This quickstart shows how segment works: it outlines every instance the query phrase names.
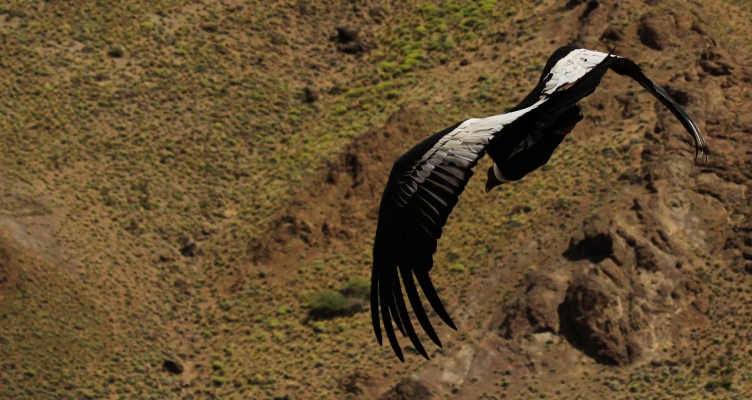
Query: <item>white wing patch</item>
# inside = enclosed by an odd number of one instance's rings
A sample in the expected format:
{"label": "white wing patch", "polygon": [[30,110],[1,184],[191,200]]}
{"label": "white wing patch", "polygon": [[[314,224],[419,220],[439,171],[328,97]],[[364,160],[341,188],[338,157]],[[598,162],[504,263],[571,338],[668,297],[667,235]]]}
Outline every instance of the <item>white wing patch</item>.
{"label": "white wing patch", "polygon": [[550,72],[552,76],[543,90],[543,95],[549,95],[559,90],[566,89],[567,87],[583,77],[589,71],[605,59],[609,55],[606,53],[584,49],[577,49],[572,51],[554,65]]}
{"label": "white wing patch", "polygon": [[[467,175],[471,173],[470,169],[485,153],[485,149],[491,138],[505,126],[511,123],[521,116],[544,103],[548,98],[543,98],[531,106],[524,109],[483,118],[472,118],[465,121],[452,131],[443,137],[407,171],[398,182],[399,187],[397,203],[402,207],[406,206],[410,198],[416,195],[420,198],[427,196],[432,196],[437,198],[442,194],[434,193],[422,185],[427,180],[450,195],[457,195],[464,185],[464,181]],[[427,214],[434,212],[439,212],[430,206]]]}

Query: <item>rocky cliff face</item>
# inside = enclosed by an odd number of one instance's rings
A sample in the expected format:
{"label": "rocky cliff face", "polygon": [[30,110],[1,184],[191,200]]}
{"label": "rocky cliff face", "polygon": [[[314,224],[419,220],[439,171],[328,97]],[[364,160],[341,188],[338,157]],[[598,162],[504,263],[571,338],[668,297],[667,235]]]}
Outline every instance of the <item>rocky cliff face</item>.
{"label": "rocky cliff face", "polygon": [[[611,77],[584,103],[586,117],[548,165],[508,190],[515,193],[477,201],[471,187],[459,207],[447,231],[448,241],[462,241],[452,231],[477,221],[471,211],[500,199],[507,223],[488,218],[493,229],[474,233],[481,255],[472,262],[488,265],[447,300],[462,326],[459,333],[442,332],[448,345],[409,377],[396,383],[377,384],[359,395],[380,394],[385,398],[438,398],[450,392],[467,399],[495,395],[600,393],[607,396],[713,392],[737,393],[745,377],[732,371],[749,362],[743,347],[735,348],[744,340],[733,317],[741,315],[752,281],[752,249],[749,188],[752,184],[749,94],[752,80],[744,59],[707,32],[713,25],[697,15],[704,7],[693,3],[687,12],[642,12],[634,24],[616,23],[616,15],[630,15],[642,8],[642,2],[570,2],[563,8],[544,9],[528,23],[545,22],[541,34],[593,48],[616,45],[617,52],[641,62],[651,78],[663,85],[699,124],[708,139],[712,151],[709,161],[695,163],[692,140],[670,112],[633,82]],[[420,113],[403,109],[384,126],[357,139],[324,174],[328,186],[312,191],[319,201],[343,201],[343,206],[317,216],[300,214],[322,230],[309,235],[322,246],[336,246],[358,237],[361,224],[373,222],[380,186],[394,157],[420,137],[415,134],[428,121]],[[558,195],[545,196],[534,183],[559,175]],[[459,251],[437,252],[438,266],[456,261]],[[269,237],[265,245],[280,251],[291,241]],[[499,248],[491,239],[500,229],[505,232]],[[370,208],[371,213],[356,213],[358,208]],[[576,199],[560,195],[572,192]]]}
{"label": "rocky cliff face", "polygon": [[692,215],[682,215],[681,219],[660,218],[667,210],[664,197],[656,193],[635,198],[632,208],[605,207],[586,219],[581,230],[574,233],[567,249],[558,261],[545,266],[526,277],[519,293],[504,305],[500,334],[507,339],[523,338],[537,333],[548,332],[560,335],[601,364],[625,365],[651,357],[672,340],[671,325],[676,315],[689,314],[699,318],[707,309],[707,294],[695,276],[696,268],[685,260],[694,258],[692,250],[698,248],[682,241],[679,237],[699,230],[699,220],[685,228],[678,227],[675,221],[683,221]]}
{"label": "rocky cliff face", "polygon": [[[580,19],[579,39],[588,46],[594,38],[645,54],[657,54],[656,78],[702,127],[712,145],[709,163],[693,163],[690,138],[669,112],[651,98],[601,89],[585,102],[607,125],[655,111],[656,119],[635,134],[642,145],[603,151],[604,157],[631,158],[617,179],[630,184],[619,187],[605,205],[593,198],[588,207],[578,207],[569,235],[561,235],[544,226],[535,235],[538,245],[527,246],[528,234],[515,243],[521,254],[516,257],[505,257],[496,267],[505,268],[520,263],[533,265],[499,304],[493,317],[485,321],[489,333],[477,336],[475,343],[454,351],[448,366],[463,360],[467,366],[457,371],[459,378],[441,380],[447,374],[430,365],[418,373],[426,380],[445,383],[434,388],[439,393],[458,386],[467,397],[493,389],[516,396],[526,392],[560,393],[582,383],[591,393],[649,393],[670,397],[678,393],[715,392],[740,393],[746,375],[733,372],[736,365],[749,365],[745,342],[749,335],[738,328],[748,325],[745,319],[752,268],[750,151],[749,100],[752,77],[742,58],[710,36],[700,19],[671,12],[643,14],[637,26],[614,27],[609,12],[630,4],[605,1],[573,8],[589,14]],[[661,370],[664,375],[657,378],[667,390],[650,389],[654,378]],[[699,378],[685,379],[687,373],[699,374]],[[473,382],[486,380],[494,383],[482,386]],[[699,4],[689,7],[694,12],[703,9]]]}

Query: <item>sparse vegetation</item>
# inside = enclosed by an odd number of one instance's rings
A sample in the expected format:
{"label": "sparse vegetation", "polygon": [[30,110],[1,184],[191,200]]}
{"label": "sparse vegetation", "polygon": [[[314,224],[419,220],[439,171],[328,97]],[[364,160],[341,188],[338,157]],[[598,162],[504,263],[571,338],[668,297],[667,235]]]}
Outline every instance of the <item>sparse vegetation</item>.
{"label": "sparse vegetation", "polygon": [[[0,106],[0,398],[171,398],[176,396],[261,398],[284,391],[296,398],[340,398],[337,380],[358,371],[371,371],[387,384],[412,374],[424,364],[412,349],[401,366],[374,343],[368,311],[370,250],[379,190],[357,192],[380,178],[370,171],[354,181],[327,182],[319,174],[339,158],[345,148],[396,115],[388,137],[379,135],[380,169],[423,136],[467,117],[494,114],[519,100],[537,79],[544,59],[555,46],[578,36],[583,6],[567,11],[563,3],[481,0],[437,1],[354,8],[320,1],[219,3],[178,1],[12,2],[0,5],[0,85],[4,90]],[[449,332],[433,363],[481,340],[489,316],[529,265],[511,254],[539,237],[541,227],[568,235],[589,208],[645,186],[613,178],[626,170],[645,177],[639,167],[656,119],[651,103],[645,103],[624,126],[592,104],[586,111],[588,128],[554,154],[549,171],[485,196],[481,195],[486,164],[481,164],[443,234],[431,273],[452,315],[462,315],[461,336]],[[697,246],[695,259],[682,261],[714,295],[714,318],[690,335],[690,347],[666,350],[671,367],[636,366],[613,372],[619,378],[595,383],[596,367],[585,363],[572,370],[591,371],[591,377],[549,390],[537,377],[508,374],[456,387],[459,396],[514,397],[535,387],[535,396],[573,397],[585,390],[596,396],[667,397],[662,387],[679,396],[735,396],[748,390],[750,358],[742,344],[745,327],[741,313],[726,304],[746,304],[750,279],[722,264],[703,264],[709,256]],[[617,51],[672,70],[660,82],[722,90],[723,99],[748,98],[752,91],[740,75],[700,77],[695,73],[698,51],[676,46],[661,55],[630,38]],[[748,54],[749,4],[740,0],[725,0],[728,9],[708,4],[688,20],[739,54]],[[370,50],[356,55],[339,52],[328,37],[342,21],[357,25]],[[645,3],[626,1],[608,17],[617,29],[638,23]],[[721,192],[730,221],[747,212],[732,200],[739,190]],[[739,121],[702,125],[714,140],[720,126],[727,137]],[[264,255],[264,240],[292,243],[280,254]],[[164,371],[164,356],[175,351],[182,370]],[[581,40],[602,50],[598,35],[585,29]],[[377,397],[387,388],[362,385],[366,398]],[[719,228],[702,236],[710,243],[728,235]],[[531,212],[508,217],[515,205],[530,204]],[[312,198],[307,193],[321,187],[337,196]],[[307,102],[304,88],[314,85],[319,96]],[[538,365],[526,365],[540,375],[559,376]],[[685,24],[681,7],[675,7],[678,25]],[[604,150],[619,157],[590,157]],[[496,285],[486,299],[483,285]],[[644,96],[636,85],[631,96]],[[415,114],[396,113],[403,106]],[[539,252],[559,256],[543,246]]]}
{"label": "sparse vegetation", "polygon": [[370,282],[365,280],[356,278],[349,281],[340,291],[343,295],[349,297],[357,299],[368,300],[370,296]]}
{"label": "sparse vegetation", "polygon": [[340,315],[346,314],[349,304],[348,299],[339,292],[327,290],[316,294],[311,298],[310,313],[317,318],[328,318]]}
{"label": "sparse vegetation", "polygon": [[370,282],[359,279],[352,279],[338,291],[327,290],[319,292],[311,296],[309,315],[315,319],[328,319],[333,317],[350,315],[363,310],[363,302],[369,299],[370,289]]}

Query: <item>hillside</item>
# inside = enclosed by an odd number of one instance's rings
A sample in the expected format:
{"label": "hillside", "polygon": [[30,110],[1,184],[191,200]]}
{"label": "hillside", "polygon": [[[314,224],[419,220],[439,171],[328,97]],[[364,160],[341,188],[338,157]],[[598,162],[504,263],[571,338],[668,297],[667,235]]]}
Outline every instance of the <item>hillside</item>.
{"label": "hillside", "polygon": [[[0,398],[221,398],[341,399],[348,398],[747,398],[751,392],[752,212],[752,102],[752,9],[746,1],[606,0],[376,2],[372,1],[257,1],[104,0],[93,2],[11,2],[0,7],[0,124]],[[705,134],[712,153],[707,164],[695,163],[692,141],[672,115],[638,85],[611,72],[582,106],[585,117],[545,167],[519,182],[485,194],[483,175],[491,160],[483,160],[445,228],[431,276],[460,330],[438,329],[446,348],[429,348],[430,362],[407,348],[405,364],[375,342],[361,284],[370,278],[370,255],[381,191],[394,159],[420,139],[459,120],[499,113],[529,92],[550,52],[569,42],[630,57],[686,107]]]}

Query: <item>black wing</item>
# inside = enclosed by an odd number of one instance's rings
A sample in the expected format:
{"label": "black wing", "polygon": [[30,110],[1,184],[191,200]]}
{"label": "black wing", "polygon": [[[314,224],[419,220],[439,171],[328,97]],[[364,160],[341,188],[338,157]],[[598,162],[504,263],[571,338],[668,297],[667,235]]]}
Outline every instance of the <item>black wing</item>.
{"label": "black wing", "polygon": [[579,105],[574,105],[563,112],[555,122],[544,131],[541,137],[536,143],[513,155],[503,163],[499,163],[498,167],[503,176],[511,181],[519,180],[528,174],[546,164],[556,149],[567,135],[573,130],[577,123],[584,118],[581,114]]}
{"label": "black wing", "polygon": [[680,105],[660,86],[646,77],[639,66],[631,60],[623,57],[618,57],[612,65],[611,69],[618,74],[629,77],[635,80],[669,109],[677,118],[694,139],[696,150],[695,159],[701,153],[705,162],[709,154],[709,149],[701,132],[697,125]]}
{"label": "black wing", "polygon": [[441,348],[441,343],[422,304],[415,282],[416,279],[429,303],[444,322],[452,328],[456,328],[440,299],[428,275],[433,265],[433,255],[447,219],[473,173],[472,169],[483,156],[490,139],[506,125],[546,101],[542,100],[525,110],[479,119],[470,119],[436,134],[415,146],[395,162],[381,200],[377,229],[373,252],[373,266],[371,288],[371,309],[374,332],[381,345],[381,319],[388,340],[400,360],[405,361],[391,322],[409,338],[418,352],[428,359],[428,356],[412,326],[402,291],[402,284],[418,321],[432,341]]}

